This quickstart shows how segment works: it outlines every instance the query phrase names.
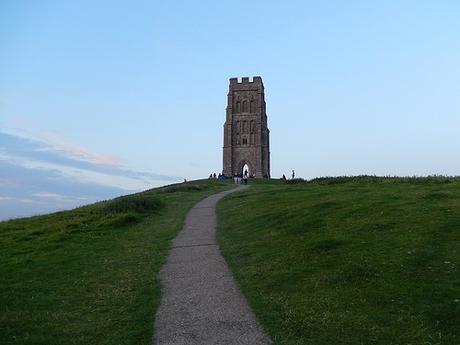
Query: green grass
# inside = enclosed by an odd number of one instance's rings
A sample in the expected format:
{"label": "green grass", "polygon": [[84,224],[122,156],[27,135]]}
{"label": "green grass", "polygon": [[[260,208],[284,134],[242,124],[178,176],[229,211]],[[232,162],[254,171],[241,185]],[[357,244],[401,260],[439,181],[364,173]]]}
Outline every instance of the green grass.
{"label": "green grass", "polygon": [[166,256],[170,241],[181,228],[187,211],[199,200],[210,194],[229,188],[232,184],[215,181],[197,181],[152,190],[68,211],[0,223],[0,344],[151,344],[155,311],[160,299],[160,288],[157,276]]}
{"label": "green grass", "polygon": [[228,196],[218,204],[218,237],[223,253],[251,306],[267,332],[277,344],[383,344],[411,344],[415,345],[460,344],[460,183],[458,179],[408,179],[363,177],[359,178],[321,179],[308,183],[287,184],[276,181],[254,184],[249,190]]}

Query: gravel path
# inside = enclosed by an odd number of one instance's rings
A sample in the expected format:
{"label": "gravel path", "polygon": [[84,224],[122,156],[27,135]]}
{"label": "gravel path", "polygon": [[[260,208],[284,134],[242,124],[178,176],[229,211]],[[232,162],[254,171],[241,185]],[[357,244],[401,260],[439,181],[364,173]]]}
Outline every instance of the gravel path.
{"label": "gravel path", "polygon": [[250,309],[245,299],[237,287],[229,269],[219,250],[215,236],[216,219],[215,212],[215,207],[218,200],[230,193],[240,190],[246,187],[240,186],[232,190],[213,195],[197,203],[188,214],[183,228],[173,242],[167,261],[160,274],[162,290],[162,299],[156,316],[154,344],[185,344],[217,344],[221,345],[228,344],[271,344],[270,340],[263,333],[261,328]]}

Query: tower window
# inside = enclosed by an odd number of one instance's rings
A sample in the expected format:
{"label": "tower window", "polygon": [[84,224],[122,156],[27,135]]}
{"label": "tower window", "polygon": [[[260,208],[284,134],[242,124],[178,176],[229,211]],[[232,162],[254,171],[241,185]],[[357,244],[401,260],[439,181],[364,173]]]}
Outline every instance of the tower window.
{"label": "tower window", "polygon": [[244,100],[243,103],[243,112],[248,112],[248,104],[247,100]]}
{"label": "tower window", "polygon": [[236,112],[239,113],[241,112],[241,102],[238,100],[236,104]]}

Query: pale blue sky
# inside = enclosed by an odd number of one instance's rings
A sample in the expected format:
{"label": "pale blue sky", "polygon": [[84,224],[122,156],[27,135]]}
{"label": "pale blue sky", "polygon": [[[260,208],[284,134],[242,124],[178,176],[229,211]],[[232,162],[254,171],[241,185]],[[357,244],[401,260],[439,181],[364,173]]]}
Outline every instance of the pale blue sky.
{"label": "pale blue sky", "polygon": [[[264,79],[271,141],[272,177],[295,170],[298,176],[309,178],[318,176],[367,174],[394,175],[459,174],[460,82],[460,3],[456,1],[149,1],[37,1],[1,0],[0,8],[0,132],[0,168],[11,165],[65,176],[70,187],[73,180],[116,188],[121,193],[171,181],[167,176],[199,178],[221,170],[222,125],[224,121],[228,78],[259,75]],[[2,188],[14,173],[4,168],[0,180],[0,198],[11,204],[12,196],[2,195]],[[35,189],[35,194],[52,193],[71,197],[71,188],[57,191]],[[22,139],[24,146],[37,145],[26,154],[14,149]],[[88,200],[112,196],[112,189],[105,194],[88,192]],[[92,164],[73,172],[76,161]],[[46,157],[32,155],[44,150],[51,154]],[[101,167],[111,167],[101,174]],[[65,163],[63,157],[74,161]]]}

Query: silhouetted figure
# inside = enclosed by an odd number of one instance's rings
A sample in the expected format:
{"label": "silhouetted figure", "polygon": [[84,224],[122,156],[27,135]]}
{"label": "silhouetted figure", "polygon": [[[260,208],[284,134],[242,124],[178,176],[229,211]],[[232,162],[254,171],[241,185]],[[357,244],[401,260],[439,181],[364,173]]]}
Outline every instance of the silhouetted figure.
{"label": "silhouetted figure", "polygon": [[296,178],[295,177],[295,172],[296,171],[292,170],[292,179]]}

